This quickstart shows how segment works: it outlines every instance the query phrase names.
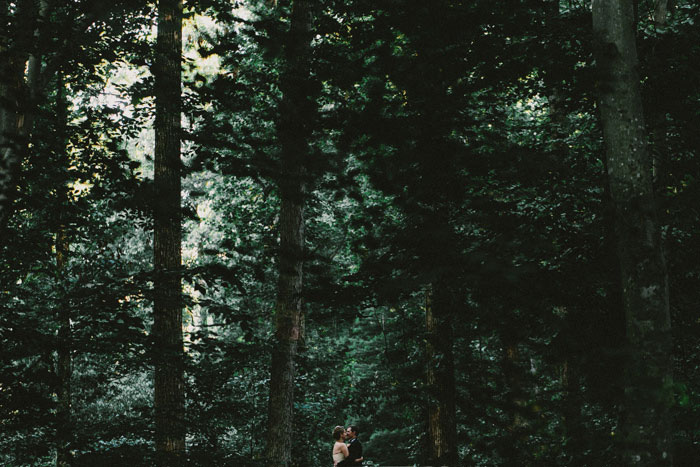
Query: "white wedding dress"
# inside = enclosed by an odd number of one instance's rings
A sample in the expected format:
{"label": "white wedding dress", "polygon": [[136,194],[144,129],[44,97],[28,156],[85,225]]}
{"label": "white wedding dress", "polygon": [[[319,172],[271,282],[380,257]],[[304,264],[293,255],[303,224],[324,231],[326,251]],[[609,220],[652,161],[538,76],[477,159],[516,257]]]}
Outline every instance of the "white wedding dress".
{"label": "white wedding dress", "polygon": [[344,460],[345,458],[345,454],[344,456],[343,452],[337,452],[333,454],[334,465]]}

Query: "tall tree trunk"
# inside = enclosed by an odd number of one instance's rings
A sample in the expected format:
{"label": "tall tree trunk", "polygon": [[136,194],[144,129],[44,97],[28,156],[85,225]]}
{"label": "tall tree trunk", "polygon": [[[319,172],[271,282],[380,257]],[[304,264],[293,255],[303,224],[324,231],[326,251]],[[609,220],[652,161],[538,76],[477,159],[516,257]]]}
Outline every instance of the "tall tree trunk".
{"label": "tall tree trunk", "polygon": [[453,339],[453,322],[455,301],[446,285],[437,283],[430,286],[426,293],[426,342],[427,364],[426,376],[428,399],[428,448],[429,462],[433,465],[441,465],[456,466],[458,462],[455,390]]}
{"label": "tall tree trunk", "polygon": [[[557,79],[557,76],[562,76],[557,73],[559,65],[553,61],[549,61],[543,65],[543,80],[547,87],[550,119],[556,143],[555,149],[559,150],[565,148],[565,144],[560,141],[565,136],[562,131],[562,126],[566,123],[565,120],[564,98],[561,87],[562,87],[561,79]],[[560,13],[560,4],[559,0],[543,0],[544,18],[545,27],[550,33],[557,30],[556,24],[559,19]],[[556,40],[557,35],[553,35],[552,46],[556,48],[561,46],[561,41]]]}
{"label": "tall tree trunk", "polygon": [[667,21],[667,17],[669,12],[669,0],[656,0],[655,4],[654,13],[654,21],[656,28],[660,29],[665,27]]}
{"label": "tall tree trunk", "polygon": [[[57,430],[56,467],[70,467],[73,461],[72,454],[73,431],[72,420],[72,387],[71,383],[72,373],[72,337],[70,316],[69,299],[64,293],[57,314],[59,328],[57,342],[57,363],[56,367],[57,385]],[[56,190],[57,194],[59,225],[55,235],[56,271],[60,289],[66,291],[64,284],[66,277],[65,269],[68,261],[69,247],[69,239],[67,234],[65,221],[68,196],[67,190],[64,184]],[[56,98],[55,115],[56,123],[56,157],[65,159],[68,149],[68,102],[65,96],[63,74],[59,72],[57,82],[58,90]],[[30,67],[35,58],[29,60]]]}
{"label": "tall tree trunk", "polygon": [[529,421],[525,413],[527,409],[527,402],[523,386],[523,373],[519,365],[521,357],[518,347],[520,337],[507,327],[501,331],[501,338],[503,349],[503,353],[501,362],[503,375],[507,388],[505,405],[508,412],[509,420],[506,428],[507,432],[503,446],[503,455],[507,465],[517,465],[523,463],[521,447],[525,444],[528,433]]}
{"label": "tall tree trunk", "polygon": [[[72,344],[70,315],[69,308],[65,300],[58,312],[59,325],[57,353],[57,394],[58,398],[57,413],[57,438],[56,467],[70,467],[72,463],[72,447],[73,433],[71,412],[72,408],[72,388],[71,384],[72,370],[72,361],[71,354]],[[59,280],[63,279],[69,248],[68,238],[66,234],[65,226],[61,225],[57,231],[55,244],[57,269]]]}
{"label": "tall tree trunk", "polygon": [[181,0],[160,0],[158,7],[158,29],[156,50],[155,79],[156,114],[155,121],[155,185],[156,197],[154,209],[154,323],[153,327],[154,345],[154,394],[156,455],[157,463],[162,466],[183,465],[185,454],[183,338],[182,333],[181,264],[181,180],[180,176],[181,114],[181,77],[182,13],[183,5]]}
{"label": "tall tree trunk", "polygon": [[582,450],[581,443],[583,436],[581,421],[581,410],[583,403],[581,389],[581,382],[576,364],[567,358],[561,366],[561,388],[562,392],[561,409],[561,415],[563,420],[565,451],[571,467],[584,465],[585,461],[582,457]]}
{"label": "tall tree trunk", "polygon": [[[666,111],[660,111],[647,116],[646,122],[650,132],[650,136],[649,140],[652,169],[652,176],[653,184],[658,188],[659,176],[663,177],[664,171],[664,165],[668,160],[668,156],[664,150],[665,139],[667,135],[664,130],[667,128]],[[672,2],[668,0],[656,0],[654,8],[654,26],[657,31],[663,31],[667,25],[667,21],[672,12]],[[657,63],[664,58],[657,56],[657,46],[663,36],[659,33],[656,38],[652,43],[650,55],[652,63]],[[651,109],[657,106],[664,107],[664,103],[659,101],[652,93],[648,102]]]}
{"label": "tall tree trunk", "polygon": [[[16,180],[19,169],[21,157],[21,146],[19,134],[23,125],[22,115],[19,110],[20,106],[19,98],[22,90],[22,80],[21,65],[14,57],[3,61],[0,79],[0,206],[0,232],[4,229],[11,212]],[[7,53],[3,49],[0,53]]]}
{"label": "tall tree trunk", "polygon": [[[27,126],[25,120],[25,114],[27,110],[28,93],[25,81],[25,68],[33,40],[33,24],[35,20],[36,10],[34,0],[20,0],[17,4],[17,11],[11,16],[9,2],[0,2],[0,16],[4,24],[8,24],[10,28],[0,33],[0,238],[12,211],[12,205],[15,193],[15,187],[21,161],[26,149]],[[40,60],[30,64],[30,72],[37,69]]]}
{"label": "tall tree trunk", "polygon": [[621,435],[623,462],[629,465],[644,466],[672,466],[670,408],[673,401],[672,384],[672,351],[667,274],[654,205],[651,166],[646,143],[646,133],[641,100],[633,22],[633,5],[631,0],[593,0],[593,25],[600,79],[600,108],[606,151],[609,185],[615,213],[619,260],[622,277],[622,293],[629,349],[626,376],[625,400],[621,421]]}
{"label": "tall tree trunk", "polygon": [[312,16],[310,0],[294,0],[292,7],[290,34],[285,51],[286,69],[281,82],[282,97],[278,134],[281,151],[281,171],[279,178],[281,205],[279,220],[280,243],[279,260],[279,273],[275,315],[275,343],[272,352],[266,459],[269,466],[284,467],[291,465],[291,450],[292,438],[295,360],[298,342],[302,334],[302,270],[304,250],[304,200],[306,192],[306,169],[305,160],[308,154],[309,122],[313,121],[314,105],[310,96],[310,71],[309,66]]}

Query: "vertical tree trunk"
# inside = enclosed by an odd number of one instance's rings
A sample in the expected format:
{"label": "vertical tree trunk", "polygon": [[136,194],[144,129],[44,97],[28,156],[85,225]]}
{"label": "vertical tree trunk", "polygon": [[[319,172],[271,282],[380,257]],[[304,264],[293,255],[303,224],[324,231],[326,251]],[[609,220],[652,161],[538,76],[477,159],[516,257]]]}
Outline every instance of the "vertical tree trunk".
{"label": "vertical tree trunk", "polygon": [[452,330],[454,301],[444,284],[434,284],[426,291],[426,339],[427,367],[426,376],[428,399],[428,448],[429,462],[433,465],[441,465],[456,466],[458,462],[456,416],[453,338]]}
{"label": "vertical tree trunk", "polygon": [[656,0],[655,4],[654,13],[654,21],[656,28],[661,28],[665,27],[669,10],[669,0]]}
{"label": "vertical tree trunk", "polygon": [[[289,466],[291,461],[291,429],[293,421],[294,375],[294,361],[301,329],[302,297],[302,273],[304,230],[303,203],[301,199],[290,199],[289,194],[283,196],[279,222],[280,232],[279,277],[275,314],[275,344],[272,351],[269,406],[267,452],[268,466]],[[303,189],[301,185],[297,196],[301,195]]]}
{"label": "vertical tree trunk", "polygon": [[25,68],[31,47],[35,10],[33,0],[20,0],[17,4],[17,11],[11,16],[9,2],[0,2],[0,19],[10,28],[0,33],[0,236],[11,214],[17,176],[26,145],[25,112],[27,108],[27,91],[25,83]]}
{"label": "vertical tree trunk", "polygon": [[279,220],[280,243],[279,262],[279,275],[275,314],[275,343],[272,352],[266,459],[269,466],[284,467],[291,465],[291,450],[292,438],[295,360],[298,342],[302,332],[302,270],[304,250],[304,199],[306,191],[306,172],[305,159],[308,153],[309,122],[313,121],[314,105],[310,96],[310,85],[309,66],[312,16],[310,0],[294,0],[292,7],[290,34],[285,51],[286,69],[281,82],[282,98],[278,135],[281,148],[281,171],[279,178],[281,205]]}
{"label": "vertical tree trunk", "polygon": [[[3,60],[0,78],[0,232],[4,228],[10,215],[21,154],[19,136],[23,122],[19,109],[20,105],[19,98],[22,88],[22,77],[20,65],[15,59]],[[0,53],[7,53],[7,50],[0,50]]]}
{"label": "vertical tree trunk", "polygon": [[[12,211],[16,180],[19,172],[20,163],[26,152],[29,135],[32,130],[35,111],[39,99],[40,89],[39,78],[42,71],[42,51],[31,45],[33,40],[35,46],[39,41],[39,27],[34,28],[36,16],[41,20],[45,19],[48,8],[47,0],[39,0],[37,11],[35,0],[21,0],[18,4],[18,10],[10,28],[5,35],[0,34],[0,238]],[[0,2],[0,16],[3,20],[9,15],[7,2]]]}
{"label": "vertical tree trunk", "polygon": [[507,389],[505,402],[509,417],[506,436],[503,445],[503,456],[507,465],[518,465],[524,463],[523,456],[520,450],[525,443],[528,432],[529,422],[525,415],[527,407],[527,402],[523,387],[523,375],[519,363],[521,357],[518,347],[519,337],[507,327],[502,330],[501,338],[503,349],[503,354],[501,362],[503,374]]}
{"label": "vertical tree trunk", "polygon": [[582,453],[581,442],[583,436],[581,420],[581,410],[583,403],[581,389],[581,380],[578,374],[578,367],[568,359],[566,359],[561,367],[561,388],[562,392],[561,409],[561,414],[563,421],[565,452],[570,461],[570,467],[584,465],[585,461],[580,454]]}
{"label": "vertical tree trunk", "polygon": [[[555,139],[557,142],[555,149],[560,149],[563,145],[560,141],[565,135],[562,134],[562,125],[564,125],[566,116],[563,106],[564,97],[561,88],[561,80],[557,80],[557,64],[551,61],[543,65],[544,72],[543,79],[547,87],[548,96],[548,104],[551,123]],[[543,0],[544,18],[545,28],[549,31],[555,30],[555,26],[560,14],[560,4],[559,0]],[[553,47],[561,47],[559,41],[553,40]]]}
{"label": "vertical tree trunk", "polygon": [[[57,394],[58,398],[57,411],[57,444],[56,467],[70,467],[72,463],[72,454],[71,449],[73,434],[71,413],[72,407],[72,388],[71,384],[72,370],[72,362],[71,353],[72,345],[70,315],[69,309],[65,300],[58,312],[59,324],[57,354]],[[63,225],[58,228],[55,242],[57,271],[60,281],[63,277],[69,248],[68,239]]]}
{"label": "vertical tree trunk", "polygon": [[621,421],[621,435],[623,462],[629,465],[644,466],[672,466],[670,408],[673,401],[672,384],[672,349],[668,295],[668,281],[654,205],[651,168],[646,142],[646,133],[637,72],[637,58],[633,25],[633,5],[631,0],[593,0],[593,25],[600,79],[600,109],[605,143],[610,191],[615,211],[618,251],[622,277],[622,296],[626,322],[629,356],[626,371],[625,401]]}
{"label": "vertical tree trunk", "polygon": [[[73,461],[72,454],[73,430],[71,413],[72,409],[72,387],[71,383],[72,373],[72,338],[69,303],[69,297],[64,293],[57,312],[58,322],[56,380],[57,387],[56,391],[58,400],[57,407],[57,424],[56,467],[70,467]],[[67,290],[64,285],[66,276],[65,269],[68,261],[69,247],[69,241],[65,223],[68,194],[64,184],[56,190],[57,198],[59,225],[55,235],[56,273],[58,284],[61,290]],[[56,156],[65,159],[68,149],[68,101],[65,96],[63,74],[59,72],[57,82],[58,90],[56,98],[55,110],[56,128]],[[33,61],[37,61],[36,57],[30,57],[29,63],[30,67],[38,65]]]}
{"label": "vertical tree trunk", "polygon": [[158,7],[158,27],[155,70],[156,115],[155,120],[155,157],[154,256],[154,322],[153,327],[154,345],[154,394],[156,456],[158,464],[162,466],[183,465],[185,452],[183,339],[182,334],[181,262],[181,180],[180,176],[181,94],[182,0],[160,0]]}

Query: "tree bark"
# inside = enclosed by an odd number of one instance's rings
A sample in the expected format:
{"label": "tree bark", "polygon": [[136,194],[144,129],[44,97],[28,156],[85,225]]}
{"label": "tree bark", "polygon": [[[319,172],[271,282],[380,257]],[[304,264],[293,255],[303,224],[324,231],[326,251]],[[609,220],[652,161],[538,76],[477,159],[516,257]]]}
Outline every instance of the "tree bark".
{"label": "tree bark", "polygon": [[[72,446],[74,434],[72,419],[72,338],[69,298],[64,292],[57,314],[58,323],[56,377],[57,408],[56,439],[56,467],[69,467],[73,464]],[[66,187],[63,183],[56,191],[57,195],[58,215],[59,224],[55,236],[56,274],[59,290],[65,291],[66,267],[68,262],[69,246],[69,239],[66,226],[66,209],[68,201],[68,192]],[[55,132],[57,157],[65,158],[68,150],[68,101],[65,95],[64,76],[60,72],[57,78],[57,92],[55,108],[55,115],[57,131]],[[30,57],[29,68],[36,65],[36,57]]]}
{"label": "tree bark", "polygon": [[507,413],[509,419],[506,428],[506,433],[503,444],[502,453],[506,465],[517,465],[523,462],[521,447],[526,444],[529,426],[529,421],[525,414],[527,407],[527,400],[523,384],[523,373],[519,365],[521,357],[518,347],[521,338],[506,326],[501,332],[501,337],[503,352],[501,364],[506,387],[505,402]]}
{"label": "tree bark", "polygon": [[155,128],[155,172],[154,179],[156,196],[154,210],[154,322],[153,327],[154,347],[154,398],[156,458],[158,465],[165,466],[183,465],[185,454],[183,341],[182,332],[181,263],[181,180],[180,176],[181,114],[181,75],[182,15],[183,5],[181,0],[160,0],[158,7],[158,27],[154,75],[156,107]]}
{"label": "tree bark", "polygon": [[620,427],[623,463],[639,466],[672,466],[670,407],[673,401],[672,384],[672,351],[667,274],[653,198],[651,163],[646,144],[646,135],[639,82],[633,20],[633,5],[631,0],[593,0],[593,27],[599,71],[599,104],[606,148],[608,179],[614,209],[622,283],[622,293],[628,341],[625,398]]}
{"label": "tree bark", "polygon": [[441,465],[456,466],[458,462],[454,364],[453,341],[453,331],[454,301],[444,284],[432,284],[426,292],[426,343],[427,363],[426,376],[428,400],[428,461],[433,465]]}
{"label": "tree bark", "polygon": [[[33,0],[20,0],[17,4],[17,9],[14,16],[10,15],[9,2],[1,2],[0,15],[4,23],[8,25],[7,30],[0,34],[0,236],[11,214],[20,164],[26,148],[26,138],[27,128],[25,120],[25,114],[27,110],[28,93],[25,81],[25,68],[31,47],[36,10]],[[35,69],[38,62],[30,65],[30,73]]]}
{"label": "tree bark", "polygon": [[309,122],[313,121],[314,105],[310,96],[310,48],[312,21],[311,4],[309,0],[294,0],[292,10],[289,37],[285,51],[286,69],[281,82],[282,97],[278,135],[281,152],[281,171],[278,182],[281,200],[279,223],[279,272],[275,316],[275,344],[272,351],[267,441],[265,454],[267,465],[277,467],[292,465],[291,452],[292,438],[295,360],[298,344],[303,332],[302,300],[304,241],[304,200],[306,192],[306,159],[308,152]]}
{"label": "tree bark", "polygon": [[656,0],[654,12],[654,19],[655,27],[659,29],[665,27],[667,21],[667,17],[669,12],[669,0]]}
{"label": "tree bark", "polygon": [[[11,58],[3,61],[2,67],[4,71],[0,80],[0,134],[0,231],[3,230],[10,216],[16,180],[18,173],[21,157],[21,146],[19,137],[23,124],[23,120],[19,110],[20,106],[19,99],[22,88],[22,78],[21,67],[16,58]],[[4,49],[1,53],[6,53]]]}
{"label": "tree bark", "polygon": [[[72,359],[71,354],[72,344],[70,314],[67,303],[63,303],[58,312],[59,325],[57,353],[57,383],[58,387],[57,392],[58,399],[57,412],[57,444],[56,467],[70,467],[72,463],[72,450],[73,432],[71,412],[72,408],[72,387],[71,383],[72,373]],[[57,272],[60,281],[63,277],[69,250],[68,236],[63,225],[58,228],[55,240]]]}

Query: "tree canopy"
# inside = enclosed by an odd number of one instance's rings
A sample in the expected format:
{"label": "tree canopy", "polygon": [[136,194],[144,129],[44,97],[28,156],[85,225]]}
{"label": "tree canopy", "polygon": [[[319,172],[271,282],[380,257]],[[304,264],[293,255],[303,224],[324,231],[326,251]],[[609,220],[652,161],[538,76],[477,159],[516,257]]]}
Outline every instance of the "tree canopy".
{"label": "tree canopy", "polygon": [[507,0],[437,1],[353,0],[164,0],[160,2],[19,0],[0,2],[0,450],[0,464],[11,466],[180,465],[197,466],[330,466],[334,426],[358,426],[365,465],[542,466],[694,465],[700,457],[700,354],[697,350],[700,255],[699,229],[700,5],[686,0]]}

